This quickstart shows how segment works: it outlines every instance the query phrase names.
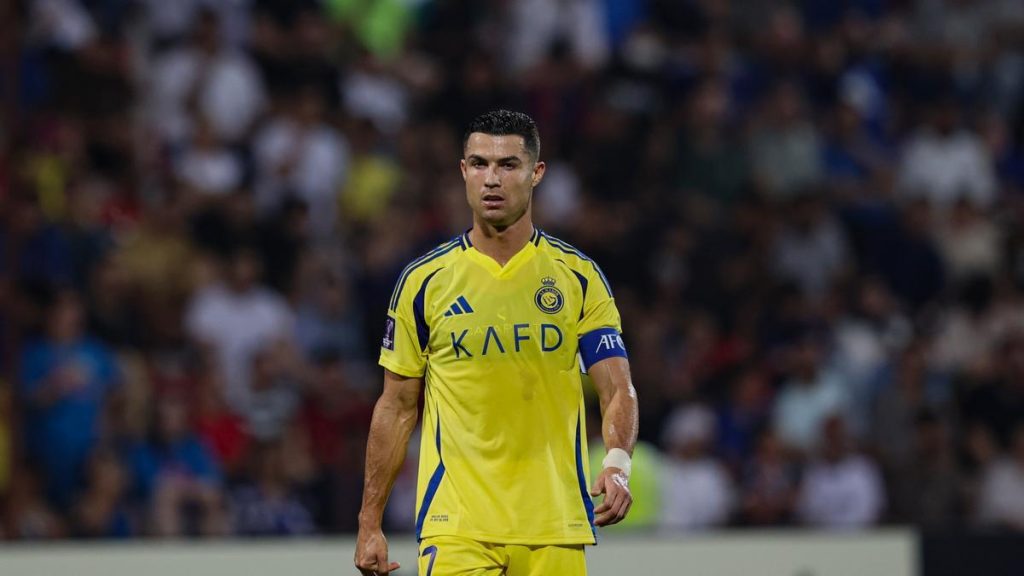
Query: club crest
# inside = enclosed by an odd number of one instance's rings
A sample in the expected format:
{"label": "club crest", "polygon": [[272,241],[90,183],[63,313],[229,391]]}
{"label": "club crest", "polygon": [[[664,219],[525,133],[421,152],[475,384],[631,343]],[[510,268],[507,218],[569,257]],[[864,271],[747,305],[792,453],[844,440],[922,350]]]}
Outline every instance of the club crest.
{"label": "club crest", "polygon": [[564,304],[564,298],[562,293],[555,286],[556,281],[550,277],[546,277],[541,280],[542,286],[535,294],[535,303],[542,312],[549,314],[554,314],[561,310]]}

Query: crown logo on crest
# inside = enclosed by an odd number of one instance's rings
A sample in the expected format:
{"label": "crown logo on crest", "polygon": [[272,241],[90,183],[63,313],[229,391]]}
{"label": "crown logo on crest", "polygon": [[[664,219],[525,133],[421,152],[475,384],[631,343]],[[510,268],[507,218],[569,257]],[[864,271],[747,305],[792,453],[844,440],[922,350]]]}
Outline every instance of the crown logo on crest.
{"label": "crown logo on crest", "polygon": [[541,279],[541,283],[545,286],[551,287],[555,285],[556,282],[554,278],[549,277],[545,277]]}

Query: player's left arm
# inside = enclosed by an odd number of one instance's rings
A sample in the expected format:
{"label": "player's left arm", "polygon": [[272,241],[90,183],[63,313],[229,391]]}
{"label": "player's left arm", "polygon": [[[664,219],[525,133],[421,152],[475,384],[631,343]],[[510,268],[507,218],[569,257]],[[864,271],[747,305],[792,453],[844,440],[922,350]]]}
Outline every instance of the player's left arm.
{"label": "player's left arm", "polygon": [[631,456],[637,439],[638,429],[638,407],[636,391],[632,384],[628,361],[625,356],[610,356],[591,365],[588,372],[598,393],[602,417],[602,435],[608,455],[604,458],[604,465],[591,490],[593,497],[604,493],[604,500],[595,510],[595,525],[602,526],[614,524],[625,518],[632,504],[628,481],[631,467]]}

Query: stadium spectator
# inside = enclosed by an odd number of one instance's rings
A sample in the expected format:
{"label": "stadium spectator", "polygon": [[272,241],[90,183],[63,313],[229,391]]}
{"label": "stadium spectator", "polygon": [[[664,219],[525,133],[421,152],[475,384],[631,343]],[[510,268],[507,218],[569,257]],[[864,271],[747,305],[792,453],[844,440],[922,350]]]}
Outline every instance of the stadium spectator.
{"label": "stadium spectator", "polygon": [[916,416],[912,433],[912,449],[899,460],[890,461],[887,465],[887,475],[890,485],[890,518],[897,523],[915,525],[927,530],[950,530],[955,528],[964,507],[964,480],[957,467],[948,425],[940,419],[937,412],[923,409]]}
{"label": "stadium spectator", "polygon": [[727,524],[733,511],[736,498],[731,480],[725,468],[707,452],[714,438],[714,414],[701,404],[677,408],[669,418],[663,440],[669,456],[662,467],[661,496],[662,507],[658,524],[661,529],[667,531],[686,531],[703,530]]}
{"label": "stadium spectator", "polygon": [[351,140],[352,150],[351,166],[346,181],[340,191],[339,204],[342,216],[349,225],[362,225],[378,221],[385,215],[388,205],[393,201],[402,181],[402,171],[396,160],[383,145],[383,138],[376,126],[369,120],[359,120]]}
{"label": "stadium spectator", "polygon": [[915,199],[895,205],[869,206],[858,216],[862,219],[861,241],[868,269],[880,275],[895,294],[914,312],[919,312],[923,306],[935,300],[947,285],[947,273],[933,237],[932,208],[926,199]]}
{"label": "stadium spectator", "polygon": [[136,534],[136,527],[128,506],[128,476],[124,464],[115,450],[102,446],[94,450],[86,464],[86,478],[84,491],[77,496],[75,505],[72,511],[72,525],[70,530],[76,537],[95,538],[126,538]]}
{"label": "stadium spectator", "polygon": [[977,276],[995,277],[1005,258],[1003,251],[1004,242],[999,228],[995,222],[985,216],[985,213],[967,198],[961,198],[952,204],[946,224],[936,229],[936,241],[944,260],[944,267],[948,271],[951,281],[955,282]]}
{"label": "stadium spectator", "polygon": [[989,464],[984,471],[980,482],[976,514],[976,521],[981,525],[1020,532],[1024,531],[1024,423],[1018,423],[1013,432],[1009,451]]}
{"label": "stadium spectator", "polygon": [[212,347],[225,387],[225,399],[234,410],[243,410],[249,400],[252,356],[259,348],[276,339],[289,339],[294,329],[294,314],[281,296],[260,285],[261,267],[257,256],[250,247],[241,247],[228,259],[225,281],[204,287],[194,294],[186,312],[185,322],[189,335],[200,344]]}
{"label": "stadium spectator", "polygon": [[756,453],[760,452],[758,436],[769,422],[771,415],[771,388],[764,372],[753,367],[747,367],[739,372],[732,382],[729,395],[721,404],[717,412],[717,430],[716,439],[717,451],[732,472],[740,472]]}
{"label": "stadium spectator", "polygon": [[777,200],[788,199],[818,183],[822,175],[821,156],[821,139],[816,128],[807,116],[804,99],[800,86],[794,82],[782,81],[774,88],[764,103],[764,112],[759,125],[752,131],[749,144],[754,177],[770,198]]}
{"label": "stadium spectator", "polygon": [[288,341],[272,341],[254,351],[251,359],[249,391],[246,404],[241,408],[241,414],[244,419],[247,433],[256,441],[267,442],[277,440],[283,436],[299,407],[305,383],[304,368]]}
{"label": "stadium spectator", "polygon": [[1,269],[6,277],[18,279],[22,283],[39,286],[49,286],[66,285],[72,281],[73,269],[70,244],[65,231],[46,219],[37,197],[19,187],[6,201],[5,211],[6,215],[5,224],[0,232],[0,248],[5,254]]}
{"label": "stadium spectator", "polygon": [[251,452],[252,469],[248,475],[252,480],[233,489],[230,496],[230,505],[233,533],[242,536],[300,536],[315,533],[312,515],[286,476],[281,442],[258,443]]}
{"label": "stadium spectator", "polygon": [[884,488],[880,474],[872,460],[851,450],[842,416],[831,415],[821,425],[823,440],[820,455],[812,460],[804,474],[797,501],[797,512],[800,519],[806,525],[826,528],[849,529],[870,526],[880,519],[886,503]]}
{"label": "stadium spectator", "polygon": [[931,451],[925,456],[937,456],[934,445],[920,446],[924,440],[933,440],[931,436],[921,439],[922,433],[935,433],[932,429],[922,430],[922,426],[929,423],[919,421],[923,412],[934,415],[947,415],[951,392],[948,378],[930,369],[927,362],[927,350],[925,342],[919,340],[911,343],[890,366],[883,368],[877,376],[876,393],[873,399],[870,436],[882,466],[887,470],[903,466],[921,450],[928,447]]}
{"label": "stadium spectator", "polygon": [[211,127],[217,138],[230,143],[235,143],[248,134],[254,121],[265,105],[262,80],[253,64],[245,53],[225,44],[219,16],[207,8],[198,13],[187,44],[160,54],[153,63],[148,80],[152,87],[146,92],[150,99],[149,114],[163,141],[173,146],[183,145],[196,130],[196,122],[191,110],[196,110]]}
{"label": "stadium spectator", "polygon": [[981,208],[989,208],[995,200],[996,185],[993,161],[976,135],[961,126],[960,110],[951,97],[944,97],[927,107],[927,123],[923,124],[907,145],[899,169],[898,184],[903,194],[927,199],[942,215],[959,199],[964,199]]}
{"label": "stadium spectator", "polygon": [[219,141],[210,123],[203,118],[199,118],[190,144],[181,154],[176,164],[175,175],[189,190],[199,195],[217,196],[229,193],[237,189],[242,183],[244,166],[235,153]]}
{"label": "stadium spectator", "polygon": [[54,294],[46,311],[46,327],[44,337],[26,347],[22,353],[19,392],[27,409],[24,420],[27,455],[37,463],[44,479],[47,497],[63,511],[71,506],[74,494],[81,485],[86,459],[102,433],[104,413],[112,406],[109,400],[119,383],[118,366],[108,347],[84,334],[84,312],[78,295],[69,289]]}
{"label": "stadium spectator", "polygon": [[[317,478],[313,481],[313,497],[317,504],[313,508],[319,526],[331,531],[350,529],[355,526],[360,500],[344,496],[360,492],[362,484],[360,468],[364,459],[363,448],[373,408],[372,398],[365,386],[360,386],[361,372],[335,350],[329,348],[314,352],[311,378],[299,420],[316,467]],[[398,486],[392,495],[393,507],[399,506],[403,496],[409,497],[409,493]],[[408,507],[395,516],[408,521]],[[415,487],[415,465],[411,464],[411,486]],[[414,464],[415,458],[406,461]]]}
{"label": "stadium spectator", "polygon": [[822,362],[824,344],[813,331],[807,331],[789,350],[792,369],[788,379],[783,385],[775,400],[772,423],[785,447],[809,454],[816,452],[823,424],[830,415],[847,413],[849,406],[849,392],[847,384],[841,380],[838,374],[827,369]]}
{"label": "stadium spectator", "polygon": [[[849,429],[854,438],[862,439],[881,427],[873,418],[878,395],[885,393],[882,389],[892,377],[890,364],[893,357],[901,358],[908,346],[914,346],[910,321],[903,313],[895,297],[878,277],[867,277],[853,282],[851,300],[844,315],[834,326],[834,345],[829,364],[849,385],[850,404]],[[919,343],[915,349],[918,358],[924,362],[926,349]]]}
{"label": "stadium spectator", "polygon": [[240,415],[229,409],[224,398],[224,387],[220,379],[220,375],[208,353],[201,362],[200,373],[197,377],[194,410],[195,430],[202,441],[209,449],[227,478],[233,478],[244,473],[244,460],[248,453],[251,438],[247,432],[244,420]]}
{"label": "stadium spectator", "polygon": [[757,439],[756,451],[748,461],[740,476],[740,484],[742,497],[740,505],[741,520],[745,524],[756,526],[782,525],[792,523],[794,514],[799,485],[798,469],[772,428],[764,428]]}
{"label": "stadium spectator", "polygon": [[314,278],[308,294],[299,304],[296,315],[295,336],[298,345],[307,358],[312,358],[317,353],[329,351],[347,358],[356,358],[365,356],[366,346],[362,339],[364,333],[363,322],[363,315],[353,300],[354,296],[347,278],[335,273],[324,270]]}
{"label": "stadium spectator", "polygon": [[323,237],[330,234],[337,221],[337,194],[348,175],[350,158],[348,141],[324,120],[325,104],[320,93],[312,87],[304,87],[291,97],[281,113],[274,116],[254,135],[253,152],[255,165],[257,206],[264,215],[278,209],[288,196],[294,196],[303,201],[310,209],[311,227],[317,237]]}
{"label": "stadium spectator", "polygon": [[555,43],[565,41],[575,60],[590,68],[597,68],[607,61],[609,50],[603,3],[595,0],[571,0],[567,2],[554,3],[541,0],[527,0],[508,6],[512,30],[508,36],[506,51],[514,56],[511,63],[514,71],[525,72],[540,62]]}
{"label": "stadium spectator", "polygon": [[706,195],[720,202],[728,204],[736,200],[744,191],[750,176],[749,160],[745,151],[737,139],[730,123],[730,109],[733,104],[726,81],[718,78],[709,78],[696,87],[687,104],[685,128],[677,135],[678,143],[677,156],[675,162],[678,172],[678,188]]}
{"label": "stadium spectator", "polygon": [[154,408],[156,412],[149,437],[129,448],[128,460],[133,482],[132,492],[143,510],[146,532],[160,536],[213,535],[224,534],[226,529],[223,507],[222,476],[210,452],[190,430],[188,408],[183,398],[170,391],[162,397]]}
{"label": "stadium spectator", "polygon": [[774,269],[781,280],[795,283],[804,295],[814,301],[820,301],[842,273],[847,257],[846,239],[841,228],[828,214],[820,199],[809,195],[800,195],[794,199],[786,211],[789,217],[785,219],[785,223],[776,240],[773,252]]}

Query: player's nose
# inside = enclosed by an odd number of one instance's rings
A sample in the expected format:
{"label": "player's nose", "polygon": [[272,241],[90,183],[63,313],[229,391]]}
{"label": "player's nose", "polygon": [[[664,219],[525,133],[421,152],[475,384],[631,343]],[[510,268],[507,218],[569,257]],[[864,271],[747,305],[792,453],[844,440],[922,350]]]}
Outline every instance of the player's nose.
{"label": "player's nose", "polygon": [[500,179],[496,170],[492,169],[487,170],[484,182],[485,186],[490,187],[497,187],[501,185]]}

